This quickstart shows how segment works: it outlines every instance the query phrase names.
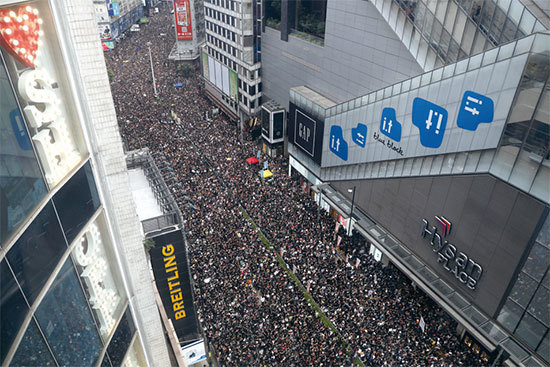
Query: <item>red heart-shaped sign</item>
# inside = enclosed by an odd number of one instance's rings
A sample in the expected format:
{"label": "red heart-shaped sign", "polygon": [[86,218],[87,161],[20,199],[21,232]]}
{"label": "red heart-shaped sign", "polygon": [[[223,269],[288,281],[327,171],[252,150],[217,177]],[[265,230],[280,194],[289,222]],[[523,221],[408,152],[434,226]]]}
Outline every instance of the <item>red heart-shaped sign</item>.
{"label": "red heart-shaped sign", "polygon": [[26,66],[33,67],[36,59],[40,29],[39,28],[42,21],[38,17],[38,10],[28,6],[20,6],[17,10],[5,9],[0,9],[0,47],[4,48],[9,53],[21,63]]}

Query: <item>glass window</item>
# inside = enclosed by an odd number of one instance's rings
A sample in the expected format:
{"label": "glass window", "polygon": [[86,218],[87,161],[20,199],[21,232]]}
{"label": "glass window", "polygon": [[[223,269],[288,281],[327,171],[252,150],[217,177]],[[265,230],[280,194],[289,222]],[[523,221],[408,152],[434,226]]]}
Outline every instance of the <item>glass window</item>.
{"label": "glass window", "polygon": [[550,293],[548,289],[542,286],[540,286],[534,296],[529,306],[528,311],[545,325],[550,327]]}
{"label": "glass window", "polygon": [[550,362],[550,332],[547,332],[545,337],[543,341],[540,344],[537,350],[537,353],[541,356],[548,362]]}
{"label": "glass window", "polygon": [[107,349],[111,361],[114,366],[118,366],[122,365],[123,359],[126,354],[131,343],[136,330],[132,317],[130,310],[127,308],[124,314]]}
{"label": "glass window", "polygon": [[95,222],[90,224],[83,235],[79,240],[73,251],[73,258],[85,290],[86,295],[90,302],[94,314],[99,324],[100,333],[105,342],[109,338],[122,311],[125,301],[122,279],[118,272],[118,264],[116,264],[116,258],[111,246],[106,246],[109,240],[108,232],[104,217],[100,216]]}
{"label": "glass window", "polygon": [[501,10],[501,8],[497,6],[495,12],[493,20],[491,27],[489,31],[489,37],[494,40],[498,43],[501,37],[507,17],[505,12]]}
{"label": "glass window", "polygon": [[46,187],[36,159],[26,127],[16,101],[15,96],[2,61],[0,60],[0,163],[1,170],[0,179],[0,246],[22,224],[46,193]]}
{"label": "glass window", "polygon": [[131,347],[124,361],[123,367],[140,366],[145,366],[146,362],[143,350],[141,345],[139,341],[139,338],[135,337]]}
{"label": "glass window", "polygon": [[100,205],[98,193],[95,184],[91,168],[90,162],[88,162],[57,192],[53,199],[58,214],[68,242],[71,243]]}
{"label": "glass window", "polygon": [[486,34],[489,30],[495,9],[496,6],[494,1],[485,1],[484,3],[483,10],[481,15],[480,24],[481,22],[481,27]]}
{"label": "glass window", "polygon": [[522,314],[522,310],[519,306],[509,299],[508,299],[499,314],[497,320],[508,330],[513,332]]}
{"label": "glass window", "polygon": [[510,18],[506,18],[506,19],[501,36],[500,42],[503,44],[511,41],[516,38],[515,37],[517,30],[517,25]]}
{"label": "glass window", "polygon": [[461,49],[468,55],[469,55],[473,44],[474,36],[475,38],[476,29],[475,25],[469,20],[467,20],[466,25],[463,36],[462,37]]}
{"label": "glass window", "polygon": [[52,204],[49,202],[8,252],[7,258],[14,273],[30,304],[34,303],[39,293],[67,248],[64,237]]}
{"label": "glass window", "polygon": [[96,364],[102,349],[102,344],[95,324],[71,260],[68,258],[35,313],[38,322],[59,364],[67,366],[92,366]]}
{"label": "glass window", "polygon": [[517,302],[521,306],[525,308],[528,304],[538,285],[533,279],[524,273],[520,273],[518,277],[510,294],[510,298]]}
{"label": "glass window", "polygon": [[532,248],[524,266],[522,270],[532,276],[536,281],[540,281],[548,268],[550,261],[550,250],[544,247],[537,243],[535,243]]}
{"label": "glass window", "polygon": [[515,334],[516,335],[532,348],[535,349],[538,345],[547,329],[538,321],[528,314],[525,314],[516,331]]}
{"label": "glass window", "polygon": [[19,330],[24,319],[29,311],[28,306],[20,290],[6,261],[5,260],[0,263],[0,321],[0,361],[3,361],[16,335]]}
{"label": "glass window", "polygon": [[550,215],[548,215],[541,229],[540,230],[538,235],[536,241],[548,247],[550,247]]}
{"label": "glass window", "polygon": [[[57,35],[47,0],[41,0],[28,4],[7,6],[8,10],[13,11],[13,18],[10,14],[7,24],[14,22],[18,15],[22,17],[27,26],[41,32],[36,38],[43,41],[35,44],[16,57],[12,56],[16,52],[8,53],[4,48],[1,51],[6,62],[8,73],[13,81],[17,86],[16,91],[26,119],[33,143],[45,174],[47,184],[51,188],[57,185],[83,159],[86,150],[79,124],[75,106],[63,59],[57,39]],[[43,19],[39,24],[38,19]]]}
{"label": "glass window", "polygon": [[29,367],[34,366],[38,367],[47,366],[56,366],[55,362],[45,342],[43,337],[38,328],[33,318],[30,323],[16,351],[10,364],[13,367]]}
{"label": "glass window", "polygon": [[108,356],[108,353],[106,352],[102,361],[101,366],[102,367],[112,367],[112,365]]}

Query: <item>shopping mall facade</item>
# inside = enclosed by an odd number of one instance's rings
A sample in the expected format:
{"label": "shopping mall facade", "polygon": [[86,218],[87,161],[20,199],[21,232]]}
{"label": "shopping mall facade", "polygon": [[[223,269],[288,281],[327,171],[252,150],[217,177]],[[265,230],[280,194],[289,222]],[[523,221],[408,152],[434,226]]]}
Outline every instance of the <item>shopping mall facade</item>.
{"label": "shopping mall facade", "polygon": [[371,253],[382,262],[394,264],[459,322],[458,332],[466,343],[487,357],[488,363],[505,360],[508,365],[541,366],[550,364],[550,221],[548,217],[550,198],[550,84],[550,41],[548,12],[543,1],[477,1],[326,0],[326,9],[312,8],[317,14],[325,14],[324,38],[307,36],[295,26],[305,6],[295,7],[291,1],[281,1],[280,24],[272,15],[262,34],[262,77],[264,97],[287,108],[287,146],[292,174],[301,174],[305,189],[342,224],[366,237]]}
{"label": "shopping mall facade", "polygon": [[95,21],[93,3],[87,0],[46,0],[24,1],[2,0],[0,4],[0,127],[1,133],[0,156],[0,280],[0,365],[5,366],[146,366],[167,366],[171,363],[153,291],[150,273],[143,247],[143,235],[129,186],[125,160]]}

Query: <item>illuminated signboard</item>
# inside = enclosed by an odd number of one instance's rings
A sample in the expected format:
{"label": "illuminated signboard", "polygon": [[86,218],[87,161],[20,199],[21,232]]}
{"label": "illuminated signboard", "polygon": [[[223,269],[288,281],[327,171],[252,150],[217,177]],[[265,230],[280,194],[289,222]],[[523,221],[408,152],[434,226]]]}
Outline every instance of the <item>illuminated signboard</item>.
{"label": "illuminated signboard", "polygon": [[[41,4],[37,2],[37,7],[26,5],[0,9],[0,45],[9,61],[11,55],[16,72],[11,72],[12,79],[16,80],[19,99],[31,133],[32,140],[43,167],[47,183],[51,188],[61,181],[81,160],[82,156],[77,147],[79,141],[74,137],[75,126],[68,125],[72,121],[78,121],[70,105],[70,90],[65,76],[66,72],[60,59],[55,37],[51,37],[54,31],[50,15],[46,12],[47,22],[40,18],[38,8]],[[47,6],[47,1],[42,4]],[[83,146],[82,140],[79,145]]]}
{"label": "illuminated signboard", "polygon": [[110,265],[109,258],[112,258],[112,254],[108,254],[105,245],[103,241],[103,237],[108,238],[108,234],[101,230],[105,226],[100,226],[98,219],[94,223],[90,224],[83,235],[78,239],[75,247],[72,252],[78,271],[80,277],[89,297],[90,304],[99,323],[100,332],[103,339],[107,340],[114,327],[122,309],[124,303],[123,292],[119,291],[118,286],[121,285],[121,281],[114,267]]}
{"label": "illuminated signboard", "polygon": [[191,15],[190,0],[174,0],[174,13],[176,26],[176,30],[177,40],[193,40]]}

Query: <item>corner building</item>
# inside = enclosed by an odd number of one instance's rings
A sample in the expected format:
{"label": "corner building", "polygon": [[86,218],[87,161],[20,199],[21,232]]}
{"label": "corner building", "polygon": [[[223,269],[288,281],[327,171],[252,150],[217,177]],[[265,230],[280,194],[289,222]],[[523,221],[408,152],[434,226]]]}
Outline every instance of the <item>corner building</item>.
{"label": "corner building", "polygon": [[[299,1],[281,1],[280,13],[273,13],[272,1],[266,1],[266,26],[262,36],[262,63],[263,95],[288,108],[288,149],[291,174],[299,173],[315,200],[341,223],[366,238],[371,253],[381,261],[395,265],[458,321],[458,332],[466,343],[486,355],[488,366],[496,360],[515,366],[542,366],[550,364],[550,184],[550,43],[548,10],[543,1],[473,1],[327,0],[323,11]],[[315,34],[301,21],[315,17],[302,14],[308,8],[322,21],[325,15],[323,35]]]}
{"label": "corner building", "polygon": [[171,366],[142,243],[143,238],[132,197],[94,15],[93,4],[87,0],[37,0],[33,1],[0,1],[0,163],[0,365],[6,366]]}

